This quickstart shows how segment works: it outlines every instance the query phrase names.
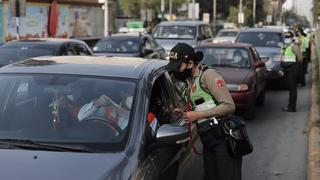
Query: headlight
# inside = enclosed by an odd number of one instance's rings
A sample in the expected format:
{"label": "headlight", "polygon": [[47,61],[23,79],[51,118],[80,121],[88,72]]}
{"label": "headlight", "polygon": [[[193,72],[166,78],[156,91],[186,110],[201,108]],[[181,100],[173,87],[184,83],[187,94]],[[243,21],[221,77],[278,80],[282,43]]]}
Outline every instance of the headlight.
{"label": "headlight", "polygon": [[247,91],[249,89],[247,84],[227,84],[227,89],[228,87],[229,91]]}

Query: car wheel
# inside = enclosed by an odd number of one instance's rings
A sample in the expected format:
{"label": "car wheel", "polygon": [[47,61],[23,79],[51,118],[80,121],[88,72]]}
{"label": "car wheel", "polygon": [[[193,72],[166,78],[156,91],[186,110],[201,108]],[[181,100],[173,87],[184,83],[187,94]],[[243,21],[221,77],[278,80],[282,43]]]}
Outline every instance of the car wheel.
{"label": "car wheel", "polygon": [[266,90],[264,89],[257,98],[256,103],[259,107],[260,106],[264,105],[265,101],[266,94]]}
{"label": "car wheel", "polygon": [[247,120],[251,120],[254,119],[255,113],[255,100],[253,97],[252,100],[250,104],[247,108],[243,109],[242,113],[242,117]]}

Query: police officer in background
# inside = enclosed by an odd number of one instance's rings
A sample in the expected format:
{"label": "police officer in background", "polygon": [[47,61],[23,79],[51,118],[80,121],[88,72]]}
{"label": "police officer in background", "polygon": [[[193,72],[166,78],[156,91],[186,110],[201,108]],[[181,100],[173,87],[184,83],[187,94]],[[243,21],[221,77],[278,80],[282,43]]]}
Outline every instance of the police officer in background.
{"label": "police officer in background", "polygon": [[302,54],[302,63],[300,67],[299,75],[299,79],[298,84],[302,86],[305,86],[306,82],[305,78],[305,74],[307,73],[308,62],[307,55],[307,49],[309,46],[309,42],[307,37],[302,28],[298,28],[296,31],[296,35],[299,40],[300,44],[300,51]]}
{"label": "police officer in background", "polygon": [[186,102],[193,107],[191,111],[187,112],[183,112],[179,109],[175,109],[178,116],[180,114],[187,124],[197,123],[198,130],[203,146],[203,158],[204,164],[205,180],[241,180],[241,170],[242,158],[240,157],[235,158],[230,155],[226,142],[219,126],[217,118],[223,117],[231,114],[235,111],[235,106],[232,98],[226,86],[223,76],[218,72],[212,69],[208,69],[207,66],[199,64],[203,56],[201,52],[195,53],[192,47],[184,43],[179,43],[170,51],[170,61],[166,68],[170,72],[172,72],[174,77],[179,80],[187,82]]}
{"label": "police officer in background", "polygon": [[282,54],[282,60],[281,65],[284,71],[284,73],[288,83],[289,95],[289,101],[288,106],[281,109],[285,112],[296,112],[297,92],[297,83],[299,76],[299,68],[301,68],[302,64],[302,56],[299,45],[300,45],[299,41],[298,39],[294,39],[294,37],[293,33],[289,31],[290,32],[286,32],[285,37],[285,45],[283,46],[281,54]]}

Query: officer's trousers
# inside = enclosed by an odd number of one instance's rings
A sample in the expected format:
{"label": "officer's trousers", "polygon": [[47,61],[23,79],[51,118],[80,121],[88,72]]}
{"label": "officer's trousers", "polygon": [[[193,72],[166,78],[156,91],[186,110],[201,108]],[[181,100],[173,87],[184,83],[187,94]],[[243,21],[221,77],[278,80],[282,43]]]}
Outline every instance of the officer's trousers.
{"label": "officer's trousers", "polygon": [[297,83],[299,72],[300,74],[302,64],[295,63],[289,67],[285,67],[284,70],[285,77],[288,83],[289,97],[289,102],[287,107],[290,109],[296,109],[297,95]]}
{"label": "officer's trousers", "polygon": [[241,173],[242,157],[235,158],[230,155],[225,139],[222,137],[215,137],[217,133],[211,132],[201,133],[200,137],[203,144],[203,153],[204,171],[205,175],[204,176],[204,180],[241,180]]}

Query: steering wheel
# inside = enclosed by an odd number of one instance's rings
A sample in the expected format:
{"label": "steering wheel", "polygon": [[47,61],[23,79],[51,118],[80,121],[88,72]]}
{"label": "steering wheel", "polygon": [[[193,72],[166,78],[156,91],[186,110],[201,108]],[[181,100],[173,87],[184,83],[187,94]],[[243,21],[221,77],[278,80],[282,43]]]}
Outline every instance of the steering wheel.
{"label": "steering wheel", "polygon": [[120,134],[122,131],[121,127],[116,123],[113,121],[104,117],[98,116],[91,116],[87,117],[80,122],[83,123],[89,123],[87,122],[101,123],[108,126],[109,127],[113,128],[114,129]]}

